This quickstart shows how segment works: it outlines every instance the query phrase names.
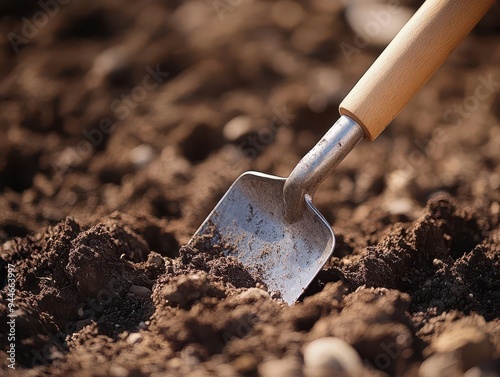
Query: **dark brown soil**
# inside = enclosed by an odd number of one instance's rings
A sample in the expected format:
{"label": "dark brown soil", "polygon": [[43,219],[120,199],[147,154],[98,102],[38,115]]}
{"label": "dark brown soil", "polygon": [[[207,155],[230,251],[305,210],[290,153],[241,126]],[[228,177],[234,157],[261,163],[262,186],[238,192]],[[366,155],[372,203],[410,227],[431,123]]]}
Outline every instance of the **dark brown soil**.
{"label": "dark brown soil", "polygon": [[[338,104],[382,49],[378,47],[361,48],[348,62],[339,46],[356,38],[346,22],[343,2],[316,0],[300,4],[300,21],[290,24],[296,15],[270,1],[93,1],[73,1],[59,7],[29,39],[22,30],[40,10],[40,4],[0,3],[0,123],[0,307],[0,372],[13,376],[227,376],[286,375],[279,369],[266,373],[265,363],[280,358],[298,375],[302,375],[304,346],[314,339],[332,336],[342,338],[360,354],[366,376],[445,376],[459,376],[473,367],[467,376],[495,376],[500,369],[500,33],[498,4],[378,140],[360,144],[318,190],[314,202],[336,231],[336,252],[297,304],[289,308],[250,275],[236,259],[225,257],[205,239],[183,247],[238,174],[250,169],[285,176],[337,118]],[[8,368],[8,267],[15,275],[16,370]],[[12,31],[25,40],[12,46]],[[415,8],[416,2],[401,2]]]}

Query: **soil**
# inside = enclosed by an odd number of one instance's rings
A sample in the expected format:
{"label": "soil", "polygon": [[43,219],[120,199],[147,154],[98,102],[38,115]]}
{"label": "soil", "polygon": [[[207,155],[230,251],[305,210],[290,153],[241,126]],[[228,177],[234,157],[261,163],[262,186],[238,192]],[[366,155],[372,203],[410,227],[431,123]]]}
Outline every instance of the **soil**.
{"label": "soil", "polygon": [[[298,303],[289,307],[251,276],[236,259],[226,257],[205,238],[183,247],[236,177],[248,169],[285,176],[337,118],[340,101],[383,48],[365,46],[346,59],[339,46],[344,42],[354,45],[355,37],[346,20],[343,2],[316,0],[294,6],[265,1],[209,2],[97,0],[66,2],[51,10],[46,22],[32,34],[25,25],[40,11],[40,4],[9,1],[0,3],[0,101],[0,272],[0,344],[1,372],[11,376],[281,376],[284,370],[268,368],[272,360],[281,359],[295,375],[302,375],[304,346],[315,339],[332,336],[346,340],[361,357],[365,376],[456,376],[494,376],[500,369],[500,38],[498,4],[376,142],[362,142],[319,188],[314,201],[336,232],[336,247],[332,257]],[[8,271],[15,274],[15,367],[8,368],[9,332]],[[416,8],[418,2],[406,1],[405,6]],[[12,31],[22,38],[12,44]]]}

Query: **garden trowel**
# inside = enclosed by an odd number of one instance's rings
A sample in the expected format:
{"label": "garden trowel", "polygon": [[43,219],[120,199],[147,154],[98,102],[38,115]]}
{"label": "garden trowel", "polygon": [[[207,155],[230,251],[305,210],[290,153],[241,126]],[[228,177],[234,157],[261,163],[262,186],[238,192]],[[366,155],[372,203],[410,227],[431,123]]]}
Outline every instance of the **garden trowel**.
{"label": "garden trowel", "polygon": [[329,224],[313,205],[312,198],[317,187],[362,139],[374,140],[428,80],[460,42],[472,29],[493,4],[495,0],[427,0],[403,28],[340,104],[340,118],[324,136],[298,164],[287,179],[256,172],[246,172],[235,181],[189,242],[193,244],[200,235],[211,234],[210,241],[227,255],[236,257],[253,276],[262,280],[270,291],[275,291],[289,304],[295,302],[315,277],[332,254],[335,244],[334,234]]}

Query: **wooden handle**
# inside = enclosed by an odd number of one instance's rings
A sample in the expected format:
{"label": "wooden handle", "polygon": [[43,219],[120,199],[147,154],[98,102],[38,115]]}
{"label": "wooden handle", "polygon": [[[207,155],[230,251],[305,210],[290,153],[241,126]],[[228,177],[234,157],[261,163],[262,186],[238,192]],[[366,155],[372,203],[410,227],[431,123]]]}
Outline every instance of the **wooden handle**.
{"label": "wooden handle", "polygon": [[339,109],[341,115],[348,115],[353,119],[363,128],[368,139],[374,140],[406,105],[421,87],[426,83],[448,56],[473,28],[496,0],[427,0],[402,29],[341,103]]}

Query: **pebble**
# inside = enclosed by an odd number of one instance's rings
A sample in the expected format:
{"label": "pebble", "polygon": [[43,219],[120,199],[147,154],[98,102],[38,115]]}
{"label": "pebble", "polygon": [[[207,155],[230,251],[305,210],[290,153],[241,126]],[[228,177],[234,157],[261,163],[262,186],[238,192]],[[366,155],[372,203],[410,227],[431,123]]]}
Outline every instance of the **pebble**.
{"label": "pebble", "polygon": [[153,158],[155,154],[152,146],[148,144],[142,144],[130,150],[129,155],[130,162],[134,165],[136,169],[142,168],[150,162]]}
{"label": "pebble", "polygon": [[143,338],[141,334],[137,333],[131,333],[127,338],[127,343],[130,344],[135,344],[141,342]]}
{"label": "pebble", "polygon": [[334,376],[353,377],[362,375],[363,371],[362,361],[356,350],[342,339],[334,337],[327,337],[315,340],[307,345],[303,350],[304,360],[304,373],[306,377],[325,377]]}
{"label": "pebble", "polygon": [[121,366],[117,365],[114,365],[110,367],[109,371],[109,375],[112,377],[128,377],[129,375],[129,371],[125,368]]}
{"label": "pebble", "polygon": [[242,355],[237,357],[232,363],[238,373],[238,375],[249,375],[252,370],[257,363],[257,360],[255,356],[251,354],[244,354]]}
{"label": "pebble", "polygon": [[153,264],[154,264],[159,267],[163,266],[165,263],[165,262],[160,254],[153,252],[152,251],[148,257],[148,261]]}
{"label": "pebble", "polygon": [[127,341],[126,340],[130,334],[130,332],[126,330],[122,332],[118,335],[118,338],[121,340]]}
{"label": "pebble", "polygon": [[140,323],[139,321],[138,328],[144,330],[148,328],[148,326],[144,321],[141,321]]}
{"label": "pebble", "polygon": [[268,292],[262,289],[253,287],[241,293],[236,297],[242,301],[257,301],[263,299],[269,299],[270,297]]}
{"label": "pebble", "polygon": [[432,343],[432,347],[436,352],[441,354],[454,353],[461,361],[463,369],[467,370],[484,362],[490,359],[492,352],[492,347],[487,336],[483,331],[476,327],[460,327],[442,334]]}
{"label": "pebble", "polygon": [[375,46],[383,47],[387,45],[407,22],[413,14],[412,10],[406,7],[383,4],[376,2],[360,2],[354,2],[346,8],[346,18],[351,28],[369,44]]}
{"label": "pebble", "polygon": [[489,366],[479,367],[475,367],[470,369],[464,373],[463,377],[500,377],[500,372],[495,371],[497,370],[497,369],[495,365],[491,365],[491,366],[487,365]]}
{"label": "pebble", "polygon": [[79,307],[78,312],[77,310],[77,315],[78,313],[79,317],[83,317],[85,315],[85,311],[83,307]]}
{"label": "pebble", "polygon": [[406,214],[410,213],[413,209],[414,205],[411,199],[405,198],[392,198],[386,200],[383,204],[383,208],[388,212],[394,215]]}
{"label": "pebble", "polygon": [[496,202],[494,202],[491,204],[490,211],[492,215],[496,215],[500,214],[500,203]]}
{"label": "pebble", "polygon": [[223,136],[229,141],[234,141],[247,133],[252,130],[252,120],[250,116],[245,115],[241,115],[232,119],[224,126],[223,131]]}
{"label": "pebble", "polygon": [[86,78],[86,83],[89,88],[96,88],[101,85],[106,77],[119,70],[124,68],[128,62],[128,58],[123,48],[119,47],[112,47],[100,53],[94,60],[91,68]]}
{"label": "pebble", "polygon": [[129,292],[138,297],[150,297],[152,292],[151,291],[149,288],[142,286],[132,285],[129,290]]}
{"label": "pebble", "polygon": [[454,355],[450,354],[442,354],[440,355],[434,355],[426,359],[420,366],[418,372],[418,377],[452,377],[461,375],[461,369],[459,363],[457,359]]}
{"label": "pebble", "polygon": [[263,363],[259,367],[259,377],[302,377],[303,375],[300,363],[295,359],[288,358],[280,360],[278,359],[269,360]]}

